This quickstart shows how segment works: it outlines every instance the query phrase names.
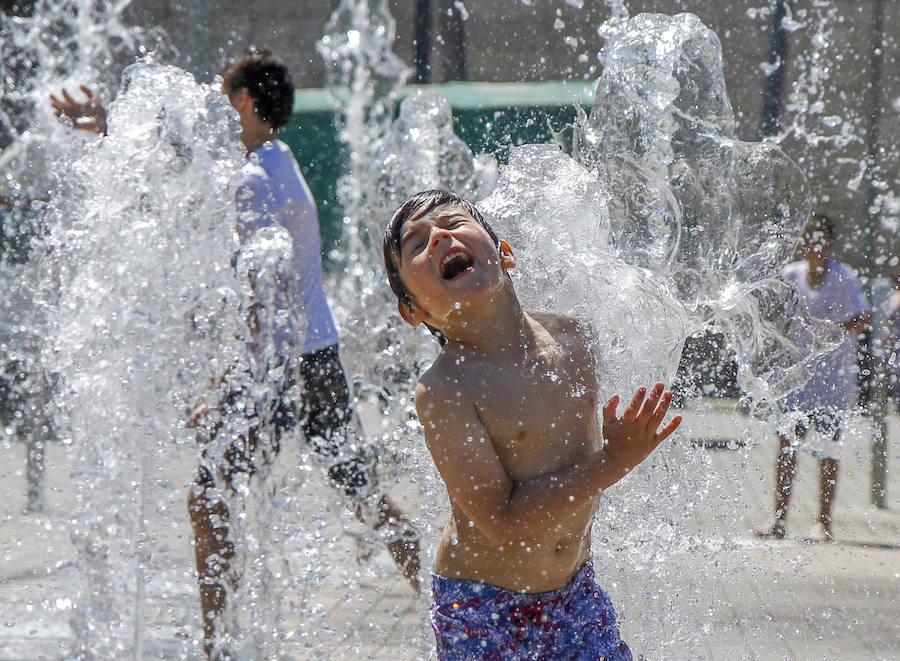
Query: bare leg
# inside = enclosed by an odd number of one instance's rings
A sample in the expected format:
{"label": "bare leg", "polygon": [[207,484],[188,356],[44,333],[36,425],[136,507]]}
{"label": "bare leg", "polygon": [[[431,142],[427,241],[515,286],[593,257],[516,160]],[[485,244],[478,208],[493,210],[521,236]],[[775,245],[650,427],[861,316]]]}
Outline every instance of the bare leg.
{"label": "bare leg", "polygon": [[385,532],[385,544],[393,559],[415,592],[419,594],[421,590],[421,584],[419,576],[420,565],[419,552],[419,535],[403,512],[388,496],[381,496],[377,512],[377,519],[373,529]]}
{"label": "bare leg", "polygon": [[[350,436],[361,440],[365,438],[359,416],[350,403],[348,383],[335,346],[304,357],[299,366],[299,381],[303,387],[303,411],[298,411],[296,416],[301,422],[306,439],[317,456],[331,462],[338,455]],[[353,504],[357,518],[372,529],[379,532],[394,561],[417,594],[420,590],[419,571],[419,535],[409,520],[389,497],[377,491],[371,469],[376,458],[362,450],[358,455],[350,455],[328,468],[328,475],[334,486],[343,488]],[[374,503],[374,522],[368,520]],[[368,497],[360,495],[360,490],[373,494]]]}
{"label": "bare leg", "polygon": [[43,511],[43,485],[45,462],[46,439],[39,420],[37,424],[31,426],[27,442],[27,501],[26,512],[32,512]]}
{"label": "bare leg", "polygon": [[228,538],[228,509],[223,501],[211,498],[207,488],[196,483],[191,489],[188,498],[188,507],[195,540],[195,555],[204,628],[205,648],[207,655],[211,655],[216,635],[216,625],[225,607],[226,597],[225,580],[230,568],[230,561],[234,554],[234,546]]}
{"label": "bare leg", "polygon": [[817,543],[833,541],[832,530],[832,508],[835,496],[839,464],[838,459],[824,458],[819,461],[819,483],[820,507],[818,519],[804,539],[809,542]]}
{"label": "bare leg", "polygon": [[782,539],[785,535],[785,523],[792,490],[792,486],[796,471],[796,452],[787,438],[779,434],[779,449],[776,461],[776,483],[774,497],[774,518],[767,524],[753,529],[754,534],[761,537],[768,537]]}

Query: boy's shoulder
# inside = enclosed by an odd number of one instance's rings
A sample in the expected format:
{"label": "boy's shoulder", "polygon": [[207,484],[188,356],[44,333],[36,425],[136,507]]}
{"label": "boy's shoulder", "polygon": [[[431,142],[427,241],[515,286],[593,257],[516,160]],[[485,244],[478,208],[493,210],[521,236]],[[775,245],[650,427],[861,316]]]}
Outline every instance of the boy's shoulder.
{"label": "boy's shoulder", "polygon": [[449,350],[445,347],[441,351],[430,366],[419,377],[416,392],[417,397],[431,393],[442,395],[451,390],[459,391],[461,387],[467,380],[466,374],[469,370],[465,369],[466,363],[470,362],[460,356],[459,352]]}
{"label": "boy's shoulder", "polygon": [[[477,382],[483,382],[486,377],[484,366],[478,358],[445,346],[431,365],[419,378],[416,396],[431,394],[442,397],[452,392],[456,398],[464,396],[469,386]],[[580,317],[545,311],[529,311],[525,314],[557,343],[575,351],[587,351],[595,336],[589,323]]]}
{"label": "boy's shoulder", "polygon": [[586,321],[579,317],[555,312],[539,310],[528,310],[527,315],[547,328],[567,332],[583,332],[586,327]]}
{"label": "boy's shoulder", "polygon": [[237,198],[239,203],[243,200],[247,200],[253,198],[262,198],[270,194],[272,190],[272,180],[270,174],[261,164],[258,159],[247,159],[243,164],[240,171],[241,177],[238,186]]}
{"label": "boy's shoulder", "polygon": [[855,269],[850,265],[835,259],[829,260],[829,265],[837,274],[841,279],[858,281],[859,279]]}
{"label": "boy's shoulder", "polygon": [[426,430],[426,440],[430,445],[433,440],[433,434],[428,430],[444,429],[449,421],[456,420],[463,411],[474,410],[472,404],[477,398],[474,383],[475,376],[468,370],[460,369],[457,360],[448,356],[443,350],[431,365],[419,378],[415,390],[415,405],[419,420]]}
{"label": "boy's shoulder", "polygon": [[585,350],[591,345],[595,335],[590,323],[586,320],[580,317],[553,312],[543,311],[530,311],[526,313],[536,322],[542,326],[557,342],[567,345],[574,349]]}

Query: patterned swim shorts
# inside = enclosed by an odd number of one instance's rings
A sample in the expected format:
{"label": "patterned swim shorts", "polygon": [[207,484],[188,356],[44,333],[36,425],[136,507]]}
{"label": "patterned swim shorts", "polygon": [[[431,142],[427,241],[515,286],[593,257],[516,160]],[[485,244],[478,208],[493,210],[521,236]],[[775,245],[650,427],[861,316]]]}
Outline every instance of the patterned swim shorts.
{"label": "patterned swim shorts", "polygon": [[442,661],[482,660],[487,661],[551,660],[592,661],[632,661],[632,655],[627,645],[621,640],[612,605],[608,597],[595,582],[592,564],[587,561],[564,588],[547,592],[535,593],[516,592],[482,582],[433,576],[434,602],[430,610],[430,619],[436,638],[438,658]]}

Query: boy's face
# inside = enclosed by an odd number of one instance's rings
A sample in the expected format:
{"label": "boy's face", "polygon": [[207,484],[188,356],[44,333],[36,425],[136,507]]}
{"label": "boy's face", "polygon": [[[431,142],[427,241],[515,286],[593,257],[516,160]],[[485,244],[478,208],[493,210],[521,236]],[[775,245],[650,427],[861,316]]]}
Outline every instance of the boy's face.
{"label": "boy's face", "polygon": [[221,90],[238,113],[242,129],[247,129],[248,120],[254,113],[254,105],[247,89],[243,88],[236,90],[229,90],[223,81]]}
{"label": "boy's face", "polygon": [[514,266],[515,261],[509,246],[502,242],[499,252],[487,231],[461,206],[447,204],[407,220],[401,228],[399,255],[395,253],[399,274],[412,300],[412,304],[400,303],[400,311],[405,320],[413,325],[426,322],[442,330],[442,323],[453,315],[471,306],[495,289],[505,279],[505,270]]}
{"label": "boy's face", "polygon": [[798,250],[802,257],[808,259],[813,256],[827,256],[831,243],[825,230],[820,223],[810,222],[805,226],[799,243]]}

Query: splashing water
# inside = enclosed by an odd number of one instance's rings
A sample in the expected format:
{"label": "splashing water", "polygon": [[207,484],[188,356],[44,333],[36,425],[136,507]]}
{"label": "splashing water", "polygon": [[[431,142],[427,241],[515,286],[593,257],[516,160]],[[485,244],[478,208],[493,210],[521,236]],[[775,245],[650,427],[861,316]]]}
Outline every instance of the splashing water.
{"label": "splashing water", "polygon": [[373,188],[371,208],[374,212],[372,232],[382,231],[383,219],[388,218],[411,194],[431,188],[444,188],[455,191],[467,198],[476,201],[484,197],[496,183],[496,161],[489,155],[474,156],[468,147],[453,131],[452,111],[446,100],[436,92],[428,90],[418,90],[401,102],[397,118],[380,141],[378,151],[370,165],[370,178]]}
{"label": "splashing water", "polygon": [[[126,70],[120,92],[109,114],[109,136],[88,146],[84,155],[69,166],[46,214],[47,237],[38,246],[40,306],[46,320],[42,367],[56,378],[57,425],[76,454],[72,477],[76,487],[72,540],[83,580],[71,622],[75,640],[70,658],[118,659],[123,655],[166,654],[165,642],[144,640],[144,628],[167,610],[146,612],[147,606],[174,589],[199,617],[191,566],[183,566],[183,545],[165,538],[166,521],[182,521],[185,493],[198,459],[195,432],[185,425],[198,398],[217,403],[235,391],[245,393],[244,404],[268,402],[281,377],[273,360],[272,328],[285,320],[256,315],[257,329],[252,335],[246,323],[250,281],[254,281],[254,300],[265,302],[275,292],[274,281],[290,270],[291,243],[283,231],[262,229],[247,242],[235,269],[230,265],[237,250],[235,194],[243,158],[235,112],[216,88],[197,84],[191,75],[175,67],[140,62]],[[233,478],[234,490],[220,493],[232,513],[229,534],[241,551],[235,559],[242,580],[228,601],[231,643],[276,655],[283,587],[317,579],[314,571],[295,577],[288,569],[283,540],[298,535],[296,513],[286,505],[299,478],[271,480],[268,446],[257,448],[259,470],[251,489],[248,476]],[[203,450],[209,464],[220,465],[234,437],[248,438],[250,421],[244,411],[223,412],[217,418],[218,433],[206,438]],[[181,655],[189,654],[192,636],[183,636]],[[173,577],[169,555],[180,557]],[[131,484],[135,490],[122,494],[121,487]]]}
{"label": "splashing water", "polygon": [[[77,638],[72,658],[120,658],[125,652],[140,656],[148,568],[160,560],[159,531],[144,525],[156,508],[164,507],[174,489],[184,500],[185,476],[172,468],[175,456],[190,466],[197,454],[185,425],[186,413],[200,395],[211,371],[242,363],[244,352],[238,338],[248,336],[240,324],[245,286],[227,266],[235,249],[233,192],[241,155],[236,146],[237,125],[220,93],[197,85],[189,74],[174,68],[141,63],[129,68],[109,117],[110,136],[89,146],[84,156],[71,164],[45,216],[48,235],[39,248],[41,305],[47,321],[43,365],[57,380],[58,424],[77,454],[73,480],[77,486],[72,537],[85,578],[71,623]],[[116,486],[134,485],[133,493],[122,494]],[[200,178],[212,185],[195,186]]]}
{"label": "splashing water", "polygon": [[[598,376],[605,392],[629,393],[637,385],[673,378],[685,338],[713,322],[734,347],[741,365],[745,391],[769,402],[801,384],[807,376],[804,363],[786,371],[801,356],[777,320],[794,314],[788,294],[775,278],[789,256],[809,210],[807,187],[800,169],[773,144],[745,143],[734,139],[734,119],[725,87],[719,41],[694,15],[640,15],[630,19],[619,11],[602,29],[608,40],[595,108],[576,122],[570,156],[554,145],[529,145],[513,149],[493,191],[479,206],[519,253],[516,287],[525,305],[575,314],[589,320],[597,332]],[[733,548],[734,515],[725,509],[716,531],[696,529],[698,510],[732,502],[709,470],[709,456],[689,445],[671,442],[602,500],[593,532],[594,554],[606,580],[616,589],[635,647],[661,659],[683,654],[697,645],[703,628],[694,620],[681,618],[683,593],[692,591],[691,608],[715,601],[712,584],[726,577],[726,569],[711,570],[720,554]],[[368,200],[364,215],[385,222],[397,204],[410,194],[431,187],[453,188],[477,200],[491,188],[473,188],[473,158],[452,136],[446,105],[432,94],[418,94],[406,100],[390,132],[376,132],[377,157],[356,184]],[[422,507],[433,521],[446,500],[418,440],[407,432],[384,438],[386,443],[405,448],[404,463],[423,468]],[[429,355],[415,350],[415,339],[398,327],[382,332],[381,353],[396,365],[404,354],[418,357],[407,364],[414,373]],[[683,565],[710,578],[705,595],[684,582]],[[380,312],[394,303],[389,294],[385,305],[366,327],[387,329]],[[385,390],[402,396],[402,381]],[[371,383],[380,383],[378,371],[367,373]]]}
{"label": "splashing water", "polygon": [[[153,46],[165,51],[165,35],[124,26],[121,16],[130,3],[64,2],[36,2],[33,18],[3,18],[5,90],[3,128],[16,141],[4,153],[5,195],[16,204],[5,218],[4,234],[22,243],[18,254],[5,250],[2,277],[16,295],[4,298],[4,337],[12,337],[6,357],[28,380],[18,385],[37,415],[70,449],[74,490],[71,522],[46,517],[46,529],[72,529],[73,563],[57,578],[72,610],[70,658],[191,658],[197,647],[200,609],[188,537],[184,537],[185,496],[198,460],[198,440],[210,465],[222,459],[232,436],[248,437],[247,417],[224,412],[210,422],[220,428],[214,439],[199,437],[185,425],[198,398],[218,403],[231,392],[243,392],[254,405],[266,405],[283,375],[272,361],[272,328],[287,321],[258,315],[254,344],[245,322],[249,281],[253,280],[255,299],[265,298],[274,279],[285,277],[285,236],[265,230],[247,241],[237,262],[235,191],[243,158],[236,115],[218,89],[198,84],[184,71],[147,62],[129,68],[108,117],[109,135],[101,141],[60,124],[49,111],[48,96],[87,82],[107,99],[118,86],[122,67]],[[239,551],[233,562],[242,579],[225,612],[231,648],[276,658],[285,640],[304,640],[296,622],[304,596],[327,573],[328,563],[316,560],[336,536],[333,495],[305,494],[298,508],[297,497],[310,472],[304,453],[294,458],[294,470],[273,470],[264,447],[254,481],[235,479],[235,490],[219,493],[233,513],[229,532]]]}
{"label": "splashing water", "polygon": [[407,383],[411,375],[410,368],[416,361],[415,353],[407,356],[394,339],[399,322],[388,311],[390,298],[381,286],[380,247],[380,220],[373,208],[384,187],[378,184],[377,155],[391,126],[392,103],[411,72],[391,50],[395,32],[395,23],[383,0],[357,2],[343,0],[331,16],[318,48],[326,64],[327,88],[336,108],[336,123],[349,155],[346,171],[340,180],[338,193],[345,215],[343,220],[348,259],[345,269],[334,286],[343,289],[349,285],[361,295],[357,300],[345,303],[335,300],[334,311],[340,328],[342,348],[350,379],[356,386],[357,396],[378,406],[383,422],[380,430],[368,430],[392,435],[395,424],[410,417],[413,404],[394,387],[397,382]]}
{"label": "splashing water", "polygon": [[66,150],[74,140],[55,117],[47,101],[50,94],[58,94],[63,86],[74,92],[87,80],[105,98],[110,98],[117,87],[123,69],[138,57],[153,52],[161,54],[172,52],[164,34],[158,30],[148,30],[126,25],[122,17],[132,0],[111,3],[95,0],[37,0],[29,17],[0,15],[0,75],[3,81],[4,96],[0,108],[0,144],[18,143],[16,151],[4,153],[4,158],[14,161],[3,168],[16,196],[31,199],[45,199],[49,185],[49,164]]}
{"label": "splashing water", "polygon": [[[798,167],[772,144],[740,142],[733,137],[735,122],[725,86],[720,45],[717,36],[691,14],[668,16],[644,13],[607,29],[604,66],[593,110],[577,125],[572,157],[590,169],[596,170],[609,191],[622,191],[610,221],[618,255],[627,262],[650,269],[667,280],[693,320],[694,331],[714,319],[745,367],[773,364],[772,359],[762,360],[759,354],[777,349],[787,356],[774,362],[782,365],[798,358],[798,352],[771,321],[760,317],[758,299],[770,294],[783,296],[783,287],[776,281],[780,268],[791,254],[810,207],[807,185]],[[786,391],[775,370],[743,370],[742,388],[757,399],[773,399]]]}
{"label": "splashing water", "polygon": [[5,205],[0,233],[3,250],[0,260],[0,285],[7,294],[0,303],[0,337],[4,338],[7,359],[3,378],[21,415],[11,422],[17,434],[32,439],[31,453],[38,459],[29,469],[34,484],[30,485],[29,508],[40,511],[44,498],[38,481],[46,437],[51,436],[52,422],[46,412],[49,383],[34,361],[40,337],[33,332],[43,324],[24,284],[30,282],[28,260],[31,238],[41,234],[40,212],[54,185],[52,163],[83,148],[86,136],[74,135],[54,117],[48,101],[49,94],[58,94],[63,86],[75,91],[79,83],[90,80],[103,95],[115,88],[123,68],[143,52],[167,49],[162,33],[126,26],[120,18],[130,2],[114,4],[89,0],[37,0],[28,17],[0,14],[0,76],[4,91],[0,106],[0,178],[0,204]]}
{"label": "splashing water", "polygon": [[[368,181],[366,170],[372,161],[378,145],[391,120],[392,102],[410,73],[406,65],[391,49],[395,36],[395,25],[384,0],[342,1],[329,18],[325,34],[317,46],[327,66],[327,89],[339,110],[336,121],[340,139],[348,146],[349,162],[346,173],[339,183],[338,193],[345,212],[344,222],[351,255],[368,246],[373,251],[370,264],[377,264],[377,232],[374,240],[369,236],[364,224],[368,187],[359,185]],[[368,272],[365,279],[369,283],[372,273]]]}
{"label": "splashing water", "polygon": [[607,250],[612,238],[610,228],[611,193],[599,184],[598,179],[552,145],[515,148],[494,192],[480,207],[521,255],[522,271],[515,279],[518,294],[526,308],[552,310],[572,314],[590,322],[597,338],[597,360],[604,392],[631,393],[637,386],[661,380],[671,382],[688,328],[687,316],[665,281],[648,270],[629,265]]}
{"label": "splashing water", "polygon": [[[335,76],[330,80],[351,161],[340,189],[348,247],[347,271],[331,291],[346,291],[348,280],[357,296],[337,304],[344,360],[384,447],[385,482],[411,481],[418,500],[417,524],[432,545],[448,502],[414,422],[411,395],[416,375],[433,357],[437,344],[402,328],[381,272],[378,239],[392,208],[412,192],[431,187],[452,188],[476,200],[517,251],[520,266],[515,287],[527,305],[573,313],[589,319],[598,333],[600,381],[610,393],[673,375],[685,337],[713,322],[736,350],[746,393],[770,400],[803,382],[804,366],[784,370],[798,355],[777,322],[791,301],[774,281],[808,208],[802,173],[775,145],[738,142],[723,80],[719,40],[693,16],[642,15],[629,19],[622,2],[610,2],[615,16],[601,28],[608,40],[595,108],[576,123],[572,146],[530,145],[514,150],[499,176],[492,160],[476,156],[453,134],[447,102],[429,92],[410,95],[393,124],[389,112],[408,71],[390,50],[395,28],[383,1],[344,2],[333,16],[320,49]],[[283,272],[286,246],[279,232],[262,233],[245,247],[237,272],[229,266],[235,251],[233,190],[241,158],[234,115],[221,95],[177,69],[144,62],[130,69],[110,117],[110,136],[75,158],[45,216],[47,236],[35,261],[42,269],[27,286],[40,293],[40,328],[47,338],[42,365],[57,378],[58,427],[78,457],[72,481],[78,486],[72,536],[78,553],[77,570],[66,578],[81,588],[73,614],[74,658],[191,658],[200,626],[192,567],[172,569],[175,544],[165,533],[198,460],[193,430],[185,428],[187,413],[198,397],[220,398],[227,387],[247,388],[262,402],[273,381],[265,342],[257,353],[247,352],[245,316],[247,273],[264,281]],[[592,537],[600,582],[610,586],[634,647],[654,658],[688,656],[706,633],[696,605],[718,603],[709,584],[727,578],[723,553],[735,550],[734,494],[713,475],[705,453],[673,440],[601,501]],[[265,466],[254,485],[239,483],[235,494],[221,494],[240,515],[233,523],[244,578],[229,613],[235,647],[261,658],[285,658],[293,638],[306,653],[326,656],[334,636],[314,592],[328,571],[342,576],[351,610],[360,569],[343,564],[333,525],[338,501],[301,457],[298,474],[287,476]],[[50,80],[32,97],[41,108],[46,91],[106,73],[79,69],[67,78]],[[715,529],[698,527],[696,512],[721,510]],[[428,631],[401,634],[425,651],[433,645]],[[206,387],[207,377],[232,367],[232,382]],[[246,433],[244,416],[223,420],[231,433]],[[204,448],[213,459],[225,451],[224,434]],[[168,631],[166,640],[147,637],[150,625]],[[135,44],[112,30],[111,43]],[[36,15],[63,5],[46,2]]]}

